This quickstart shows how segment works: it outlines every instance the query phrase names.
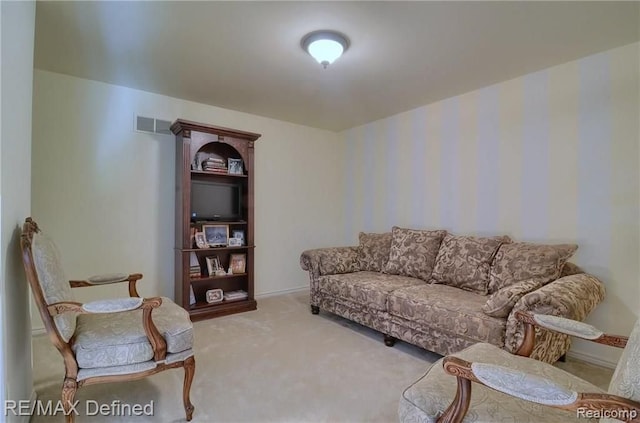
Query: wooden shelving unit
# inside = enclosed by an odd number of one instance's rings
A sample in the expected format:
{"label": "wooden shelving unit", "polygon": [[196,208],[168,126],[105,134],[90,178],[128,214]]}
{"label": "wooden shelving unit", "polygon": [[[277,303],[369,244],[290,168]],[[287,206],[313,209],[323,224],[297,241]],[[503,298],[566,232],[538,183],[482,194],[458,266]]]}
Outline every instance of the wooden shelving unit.
{"label": "wooden shelving unit", "polygon": [[[254,293],[254,266],[255,256],[254,233],[254,143],[261,135],[252,133],[179,119],[171,127],[176,139],[176,179],[175,272],[175,301],[189,312],[192,320],[198,320],[257,309]],[[192,198],[198,192],[192,188],[194,182],[201,185],[207,184],[231,187],[240,193],[237,214],[231,219],[193,217],[192,199],[194,203],[208,202],[214,207],[217,201],[229,200],[212,196]],[[243,230],[246,245],[206,248],[196,248],[193,238],[194,229],[199,232],[203,225],[227,225],[230,231]],[[205,171],[193,168],[196,158],[209,155],[219,160],[242,159],[243,174],[234,174]],[[228,269],[231,254],[246,254],[245,272],[220,276],[208,275],[206,257],[217,256],[223,268]],[[225,292],[241,290],[247,292],[248,298],[209,304],[205,301],[206,291],[212,289],[221,289]],[[191,257],[194,253],[197,257],[202,277],[190,277]],[[190,293],[192,289],[195,297],[195,304],[190,304]]]}

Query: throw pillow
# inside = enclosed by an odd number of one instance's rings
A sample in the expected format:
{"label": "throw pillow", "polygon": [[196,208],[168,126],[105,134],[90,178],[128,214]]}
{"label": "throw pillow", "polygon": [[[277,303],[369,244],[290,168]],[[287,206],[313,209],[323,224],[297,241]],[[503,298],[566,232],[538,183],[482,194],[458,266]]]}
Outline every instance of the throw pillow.
{"label": "throw pillow", "polygon": [[509,243],[501,245],[495,257],[490,269],[489,294],[494,293],[505,287],[524,280],[537,278],[542,279],[544,284],[558,278],[566,262],[574,253],[577,249],[577,245],[570,244],[547,245],[528,243]]}
{"label": "throw pillow", "polygon": [[440,245],[447,232],[443,230],[427,231],[429,230],[417,230],[401,228],[394,226],[392,230],[392,242],[388,261],[384,271],[385,273],[413,277],[428,281],[431,275],[433,269]]}
{"label": "throw pillow", "polygon": [[508,236],[485,237],[461,236],[455,236],[448,233],[443,240],[438,253],[430,282],[449,285],[484,295],[488,294],[489,274],[491,263],[501,244],[512,241]]}
{"label": "throw pillow", "polygon": [[387,264],[389,256],[392,239],[392,234],[389,232],[380,234],[374,233],[367,233],[361,232],[359,235],[359,254],[358,259],[359,269],[362,271],[368,271],[381,272]]}
{"label": "throw pillow", "polygon": [[570,276],[573,275],[577,274],[584,273],[584,270],[583,270],[578,266],[573,263],[567,261],[563,267],[560,277]]}
{"label": "throw pillow", "polygon": [[358,266],[358,251],[354,248],[328,248],[321,251],[319,255],[319,269],[320,275],[328,275],[350,273],[356,272],[360,270]]}
{"label": "throw pillow", "polygon": [[493,317],[507,317],[517,302],[525,295],[545,285],[542,281],[544,279],[528,279],[503,288],[489,296],[486,302],[482,307],[482,311],[486,314]]}

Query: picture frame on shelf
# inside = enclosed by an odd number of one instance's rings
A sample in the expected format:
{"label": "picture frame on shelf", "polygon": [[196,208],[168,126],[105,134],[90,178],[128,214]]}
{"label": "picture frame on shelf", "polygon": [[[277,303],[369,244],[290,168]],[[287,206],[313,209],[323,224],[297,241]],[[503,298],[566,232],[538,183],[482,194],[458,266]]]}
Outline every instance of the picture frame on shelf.
{"label": "picture frame on shelf", "polygon": [[222,247],[227,246],[229,237],[229,225],[203,225],[202,229],[205,235],[206,241],[209,247]]}
{"label": "picture frame on shelf", "polygon": [[232,237],[238,239],[240,239],[240,244],[238,245],[242,246],[245,245],[245,234],[244,230],[240,229],[237,229],[232,231]]}
{"label": "picture frame on shelf", "polygon": [[232,274],[241,274],[246,272],[246,254],[242,253],[243,254],[231,254],[230,257],[230,262],[229,262]]}
{"label": "picture frame on shelf", "polygon": [[222,302],[224,298],[223,295],[223,290],[221,289],[211,289],[206,291],[206,297],[205,295],[206,302],[210,304]]}
{"label": "picture frame on shelf", "polygon": [[237,247],[242,246],[242,240],[238,238],[233,237],[228,239],[228,246],[231,247]]}
{"label": "picture frame on shelf", "polygon": [[219,258],[218,256],[208,256],[210,257],[206,257],[207,268],[209,276],[211,277],[215,276],[218,271],[222,269]]}
{"label": "picture frame on shelf", "polygon": [[244,174],[243,163],[242,159],[229,158],[228,161],[228,173],[231,174],[238,175],[242,175]]}
{"label": "picture frame on shelf", "polygon": [[200,249],[209,248],[206,237],[204,232],[196,232],[194,236],[196,247]]}

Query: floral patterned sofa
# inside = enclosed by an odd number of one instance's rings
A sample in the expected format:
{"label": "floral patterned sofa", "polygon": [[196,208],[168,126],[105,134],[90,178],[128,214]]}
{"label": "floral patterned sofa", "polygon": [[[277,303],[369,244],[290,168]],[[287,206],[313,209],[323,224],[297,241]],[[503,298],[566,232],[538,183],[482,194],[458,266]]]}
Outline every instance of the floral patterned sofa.
{"label": "floral patterned sofa", "polygon": [[[576,245],[567,244],[547,245],[514,242],[507,236],[488,237],[456,236],[443,231],[418,230],[394,227],[391,232],[381,234],[359,233],[360,246],[326,248],[303,251],[300,260],[302,269],[309,272],[311,310],[315,315],[321,309],[360,323],[384,334],[386,344],[391,346],[399,339],[443,355],[455,353],[478,342],[490,343],[514,353],[524,337],[523,324],[514,317],[518,310],[541,314],[550,314],[581,321],[604,299],[605,291],[600,281],[567,261],[577,249]],[[570,338],[566,335],[540,330],[536,334],[536,346],[531,357],[553,363],[566,353],[570,345]]]}

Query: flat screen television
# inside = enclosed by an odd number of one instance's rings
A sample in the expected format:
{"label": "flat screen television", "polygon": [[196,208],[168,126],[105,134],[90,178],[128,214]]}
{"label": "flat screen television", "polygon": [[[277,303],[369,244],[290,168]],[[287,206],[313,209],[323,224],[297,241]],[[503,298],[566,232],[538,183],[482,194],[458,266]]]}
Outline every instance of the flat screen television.
{"label": "flat screen television", "polygon": [[207,181],[201,181],[193,180],[191,183],[191,220],[219,220],[230,221],[241,220],[242,216],[241,193],[241,186],[236,184]]}

